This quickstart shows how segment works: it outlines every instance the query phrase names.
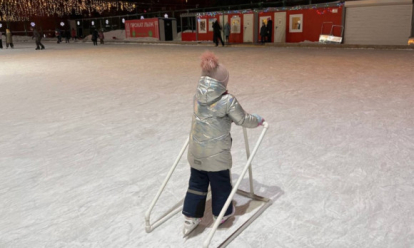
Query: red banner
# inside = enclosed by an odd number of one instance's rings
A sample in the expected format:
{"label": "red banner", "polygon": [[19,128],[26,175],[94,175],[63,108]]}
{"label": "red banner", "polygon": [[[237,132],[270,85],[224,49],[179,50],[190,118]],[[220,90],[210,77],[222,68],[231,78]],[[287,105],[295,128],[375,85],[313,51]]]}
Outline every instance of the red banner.
{"label": "red banner", "polygon": [[150,18],[152,19],[131,20],[126,20],[125,23],[125,28],[126,38],[137,38],[148,37],[155,38],[159,39],[159,24],[158,26],[159,19],[157,18]]}

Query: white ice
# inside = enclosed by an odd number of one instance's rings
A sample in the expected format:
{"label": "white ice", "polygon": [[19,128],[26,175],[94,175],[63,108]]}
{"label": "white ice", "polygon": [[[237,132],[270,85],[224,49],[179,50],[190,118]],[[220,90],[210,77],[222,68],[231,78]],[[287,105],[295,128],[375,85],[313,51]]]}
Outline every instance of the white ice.
{"label": "white ice", "polygon": [[[215,51],[230,72],[229,92],[236,96],[246,111],[262,115],[271,126],[253,162],[253,170],[256,193],[273,199],[273,204],[228,247],[306,247],[405,248],[414,246],[414,51],[398,50],[361,50],[337,49],[180,46],[111,44],[95,47],[90,43],[64,44],[46,43],[46,51],[35,51],[33,43],[16,43],[14,49],[0,50],[0,247],[71,247],[200,247],[211,228],[207,221],[187,240],[181,236],[182,216],[178,214],[149,234],[145,233],[144,214],[179,152],[189,132],[192,112],[192,99],[200,73],[198,56],[207,49]],[[183,200],[189,175],[189,167],[184,157],[152,213],[153,221]],[[233,126],[233,180],[237,179],[246,160],[241,127]],[[238,200],[237,216],[217,232],[210,247],[215,247],[235,228],[241,225],[248,203]],[[252,148],[262,129],[248,129]],[[240,187],[248,190],[247,176]],[[211,220],[211,213],[206,211],[206,220]]]}

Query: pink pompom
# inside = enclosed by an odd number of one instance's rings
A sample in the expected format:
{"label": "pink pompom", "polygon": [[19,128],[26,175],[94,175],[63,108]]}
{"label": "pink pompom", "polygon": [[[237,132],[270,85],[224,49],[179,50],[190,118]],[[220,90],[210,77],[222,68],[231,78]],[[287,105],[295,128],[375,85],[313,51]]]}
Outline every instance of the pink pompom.
{"label": "pink pompom", "polygon": [[209,51],[205,51],[201,56],[201,67],[203,71],[211,71],[217,68],[219,64],[218,58],[215,55],[215,54]]}

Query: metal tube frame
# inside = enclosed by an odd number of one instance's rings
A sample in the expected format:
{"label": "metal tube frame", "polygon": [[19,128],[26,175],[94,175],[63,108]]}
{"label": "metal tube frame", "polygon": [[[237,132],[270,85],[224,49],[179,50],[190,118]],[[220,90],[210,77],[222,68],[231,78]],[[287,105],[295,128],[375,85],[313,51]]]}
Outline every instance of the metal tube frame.
{"label": "metal tube frame", "polygon": [[[246,153],[247,159],[249,159],[250,155],[250,151],[248,139],[247,132],[246,128],[243,128],[243,131],[245,143]],[[251,198],[254,194],[253,179],[252,169],[250,165],[249,170],[249,174],[250,192],[250,193]]]}
{"label": "metal tube frame", "polygon": [[[328,34],[325,34],[323,33],[323,29],[325,24],[329,24],[333,25],[335,23],[331,22],[323,22],[321,27],[321,31],[320,35],[324,35],[322,34],[326,35]],[[332,27],[331,29],[331,33],[329,35],[332,35]]]}
{"label": "metal tube frame", "polygon": [[332,25],[331,30],[330,36],[331,34],[333,37],[333,32],[335,27],[340,27],[341,29],[341,37],[343,37],[344,29],[345,28],[341,25]]}
{"label": "metal tube frame", "polygon": [[156,222],[151,225],[150,220],[150,216],[151,212],[159,198],[166,185],[179,162],[181,158],[189,143],[189,136],[181,150],[179,155],[168,173],[161,187],[158,191],[156,197],[155,197],[150,205],[150,207],[145,214],[146,232],[148,233],[150,232],[158,226],[163,223],[170,218],[175,214],[180,211],[180,207],[169,214],[156,221]]}
{"label": "metal tube frame", "polygon": [[[233,199],[236,192],[242,193],[243,191],[238,190],[238,188],[248,169],[249,170],[250,178],[250,184],[251,192],[244,196],[257,200],[261,200],[262,197],[257,196],[257,199],[253,192],[253,179],[251,174],[251,163],[267,131],[268,127],[268,122],[263,123],[264,128],[253,150],[251,155],[249,155],[250,152],[246,144],[246,153],[248,154],[248,160],[241,174],[233,188],[228,198],[219,215],[214,223],[213,227],[203,245],[204,248],[208,247],[225,213]],[[263,210],[257,215],[257,213],[243,225],[224,242],[229,240],[228,244],[229,243],[243,230],[255,219],[265,210]],[[248,143],[246,130],[243,128],[246,143]],[[266,203],[270,203],[270,199],[263,199]],[[220,247],[226,246],[227,244],[221,243]],[[271,204],[265,204],[266,208]]]}
{"label": "metal tube frame", "polygon": [[[253,175],[251,165],[251,163],[267,131],[269,126],[267,122],[263,122],[263,126],[264,128],[251,154],[249,146],[246,128],[243,128],[243,131],[245,143],[246,153],[248,160],[241,174],[233,188],[225,204],[215,222],[207,238],[203,243],[203,247],[207,248],[209,246],[212,239],[226,211],[233,199],[236,193],[242,196],[258,201],[263,201],[264,205],[252,216],[244,223],[223,242],[218,247],[225,247],[236,237],[263,212],[271,205],[272,201],[267,198],[259,196],[254,194],[253,183]],[[145,214],[146,232],[150,232],[180,211],[182,207],[175,209],[158,220],[153,223],[150,222],[150,216],[153,209],[161,194],[172,175],[189,143],[189,139],[188,137],[178,156],[170,170],[161,187],[158,191],[149,208]],[[246,192],[238,189],[241,182],[247,172],[249,169],[249,178],[250,192]]]}

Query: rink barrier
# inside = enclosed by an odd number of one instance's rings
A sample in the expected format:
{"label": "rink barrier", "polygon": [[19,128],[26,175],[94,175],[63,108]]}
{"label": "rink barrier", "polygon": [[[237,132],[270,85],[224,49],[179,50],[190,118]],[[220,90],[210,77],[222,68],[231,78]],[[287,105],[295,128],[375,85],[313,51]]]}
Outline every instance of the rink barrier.
{"label": "rink barrier", "polygon": [[[209,247],[211,241],[226,211],[233,199],[236,193],[242,196],[253,200],[260,201],[264,203],[258,211],[246,221],[234,232],[228,236],[226,240],[221,243],[218,247],[225,247],[245,229],[271,205],[272,201],[268,198],[254,194],[253,178],[252,167],[251,163],[269,127],[268,123],[264,121],[263,126],[264,128],[257,141],[252,153],[250,155],[250,151],[246,127],[243,130],[247,158],[247,162],[241,174],[233,188],[225,204],[215,222],[206,240],[204,241],[203,246],[205,248]],[[151,224],[150,220],[150,216],[153,209],[158,200],[171,177],[179,162],[189,143],[189,137],[188,137],[173,165],[167,175],[162,185],[151,203],[149,208],[145,214],[146,232],[149,233],[157,227],[182,210],[182,206],[175,209]],[[250,193],[239,189],[238,188],[248,170],[249,172],[249,177]]]}

